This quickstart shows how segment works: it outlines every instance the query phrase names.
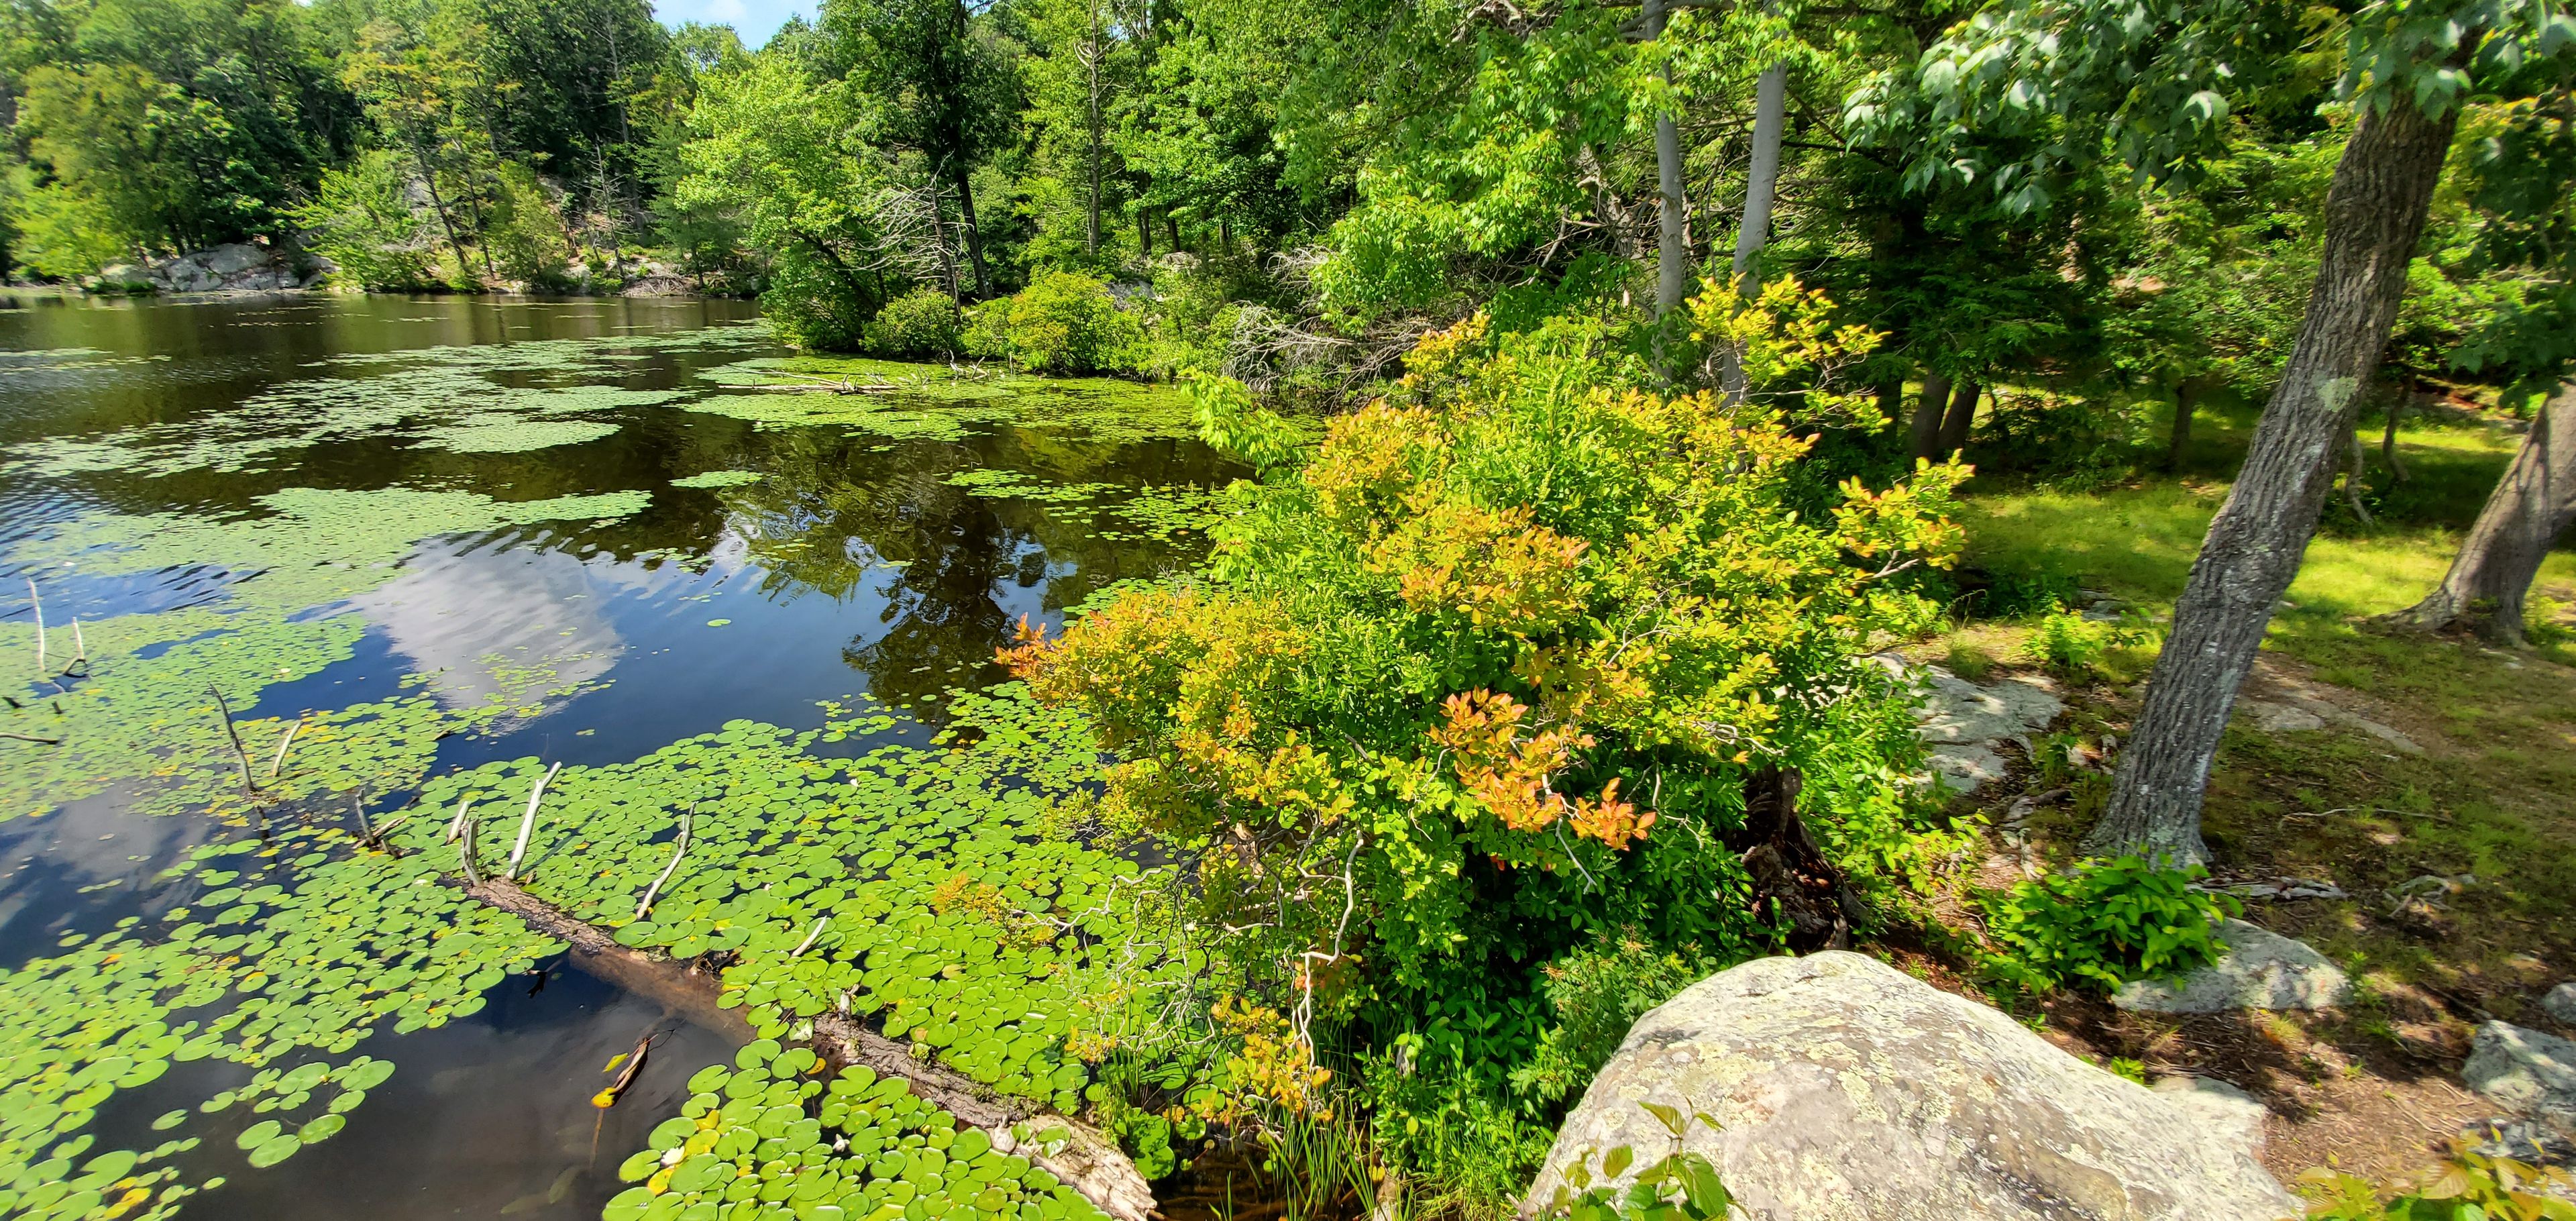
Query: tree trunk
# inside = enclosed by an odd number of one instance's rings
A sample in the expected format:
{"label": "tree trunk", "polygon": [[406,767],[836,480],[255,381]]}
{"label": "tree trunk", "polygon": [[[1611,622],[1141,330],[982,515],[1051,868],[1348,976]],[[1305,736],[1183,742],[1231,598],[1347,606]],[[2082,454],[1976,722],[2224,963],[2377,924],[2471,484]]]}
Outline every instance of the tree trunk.
{"label": "tree trunk", "polygon": [[1152,231],[1149,210],[1140,205],[1137,211],[1137,223],[1140,242],[1140,255],[1149,266],[1152,259]]}
{"label": "tree trunk", "polygon": [[[1655,122],[1655,145],[1657,158],[1659,238],[1657,268],[1656,318],[1662,319],[1680,305],[1686,295],[1690,261],[1684,204],[1683,165],[1677,126],[1670,113],[1658,113]],[[1667,23],[1665,0],[1645,0],[1644,13],[1647,38],[1660,41]],[[1669,67],[1663,79],[1670,85]]]}
{"label": "tree trunk", "polygon": [[433,203],[433,208],[457,261],[459,277],[471,275],[465,252],[449,214],[447,206],[436,185],[435,174],[423,150],[415,144],[415,159],[423,174],[425,188]]}
{"label": "tree trunk", "polygon": [[1169,248],[1176,252],[1182,250],[1182,242],[1175,214],[1167,208],[1165,216],[1167,235],[1169,239]]}
{"label": "tree trunk", "polygon": [[1098,4],[1092,7],[1093,20],[1089,50],[1086,60],[1089,90],[1089,198],[1087,240],[1087,252],[1096,258],[1100,241],[1102,132],[1100,104],[1100,62],[1101,54]]}
{"label": "tree trunk", "polygon": [[2187,378],[2176,384],[2174,391],[2175,404],[2165,463],[2166,470],[2178,472],[2191,439],[2191,430],[2200,388],[2196,380]]}
{"label": "tree trunk", "polygon": [[1924,377],[1923,391],[1914,412],[1911,427],[1911,453],[1916,460],[1937,462],[1941,429],[1951,391],[1951,380],[1943,375],[1927,372]]}
{"label": "tree trunk", "polygon": [[2188,864],[2208,859],[2199,829],[2202,793],[2237,690],[2262,640],[2274,606],[2294,578],[2353,430],[2360,392],[2374,371],[2406,286],[2406,276],[2456,123],[2456,107],[2435,119],[2402,99],[2383,112],[2365,112],[2338,163],[2326,205],[2326,229],[2319,267],[2297,339],[2231,492],[2215,517],[2189,577],[2129,742],[2122,754],[2104,816],[2084,841],[2089,853],[2106,856],[2134,854]]}
{"label": "tree trunk", "polygon": [[2576,379],[2563,383],[2534,421],[2514,460],[2482,509],[2442,583],[2423,600],[2394,618],[2425,630],[2439,630],[2466,623],[2496,642],[2519,645],[2523,642],[2525,597],[2553,542],[2576,520]]}
{"label": "tree trunk", "polygon": [[[1785,64],[1774,63],[1757,78],[1756,114],[1745,198],[1731,268],[1738,292],[1749,298],[1759,290],[1756,259],[1768,240],[1785,119]],[[1721,362],[1721,391],[1730,402],[1741,398],[1746,388],[1739,355],[1728,351]]]}
{"label": "tree trunk", "polygon": [[968,172],[961,166],[955,173],[955,184],[960,196],[961,218],[975,281],[976,296],[980,300],[989,295],[987,274],[973,202]]}
{"label": "tree trunk", "polygon": [[1947,459],[1962,452],[1972,432],[1976,410],[1982,395],[1982,387],[1973,381],[1961,381],[1957,385],[1941,424],[1937,449],[1939,459]]}

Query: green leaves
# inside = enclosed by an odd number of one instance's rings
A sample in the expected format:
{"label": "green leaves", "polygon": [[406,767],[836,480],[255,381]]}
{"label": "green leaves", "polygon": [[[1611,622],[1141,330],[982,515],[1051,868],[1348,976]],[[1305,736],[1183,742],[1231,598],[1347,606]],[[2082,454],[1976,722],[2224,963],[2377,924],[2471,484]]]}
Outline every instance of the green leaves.
{"label": "green leaves", "polygon": [[2133,979],[2175,977],[2212,962],[2226,949],[2215,933],[2218,920],[2237,914],[2239,906],[2232,897],[2193,888],[2207,874],[2197,866],[2187,870],[2157,869],[2137,857],[2088,862],[2071,873],[2022,882],[1988,905],[1988,931],[2006,948],[2007,956],[1989,963],[1988,971],[2006,982],[2037,991],[2075,982],[2104,991],[2115,990]]}

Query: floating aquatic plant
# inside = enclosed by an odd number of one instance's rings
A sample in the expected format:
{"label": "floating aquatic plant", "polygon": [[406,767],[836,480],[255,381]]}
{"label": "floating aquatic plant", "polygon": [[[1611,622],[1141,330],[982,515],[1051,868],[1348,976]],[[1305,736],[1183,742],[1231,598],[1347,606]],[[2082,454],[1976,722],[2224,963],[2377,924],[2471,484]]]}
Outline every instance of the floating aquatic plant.
{"label": "floating aquatic plant", "polygon": [[717,489],[740,486],[761,481],[766,476],[758,472],[729,469],[720,469],[671,480],[670,486],[682,488],[703,489]]}

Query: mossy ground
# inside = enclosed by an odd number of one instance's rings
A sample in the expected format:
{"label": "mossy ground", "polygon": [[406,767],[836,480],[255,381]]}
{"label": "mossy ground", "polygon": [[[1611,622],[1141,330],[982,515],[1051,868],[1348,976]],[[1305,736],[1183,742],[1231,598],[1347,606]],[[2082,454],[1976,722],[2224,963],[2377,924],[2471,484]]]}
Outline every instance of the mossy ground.
{"label": "mossy ground", "polygon": [[[2341,1014],[2225,1015],[2184,1019],[2125,1013],[2089,997],[2059,996],[2045,1006],[2050,1036],[2101,1061],[2135,1061],[2149,1077],[2190,1072],[2252,1088],[2275,1112],[2266,1160],[2285,1177],[2323,1163],[2374,1177],[2419,1172],[2460,1125],[2499,1113],[2457,1084],[2472,1027],[2489,1016],[2552,1029],[2535,1002],[2552,984],[2576,975],[2576,729],[2576,556],[2562,547],[2544,566],[2531,607],[2533,647],[2506,651],[2476,640],[2389,631],[2372,620],[2413,603],[2437,582],[2519,438],[2496,427],[2462,424],[2403,429],[2397,450],[2411,478],[2395,484],[2371,444],[2374,524],[2364,525],[2337,498],[2272,628],[2247,697],[2276,696],[2286,684],[2401,734],[2422,749],[2410,752],[2346,719],[2307,731],[2266,732],[2241,712],[2223,740],[2203,815],[2219,881],[2254,884],[2288,877],[2333,883],[2349,898],[2249,902],[2248,919],[2308,941],[2353,973],[2358,1000]],[[1995,486],[1970,499],[1970,565],[1991,572],[2060,574],[2166,621],[2250,424],[2241,415],[2209,430],[2183,471],[2082,494]],[[2126,736],[2154,658],[2151,645],[2113,652],[2069,686],[2070,712],[2042,753]],[[2025,783],[1991,787],[1972,803],[1997,814],[2018,795],[2069,785],[2073,794],[2033,818],[2036,868],[2064,863],[2108,790],[2106,770],[2031,771]],[[1969,618],[1907,652],[1981,677],[2031,668],[2029,621]],[[1971,904],[1942,904],[1946,922],[1972,933]],[[1998,885],[2014,875],[1993,861],[1977,881]]]}

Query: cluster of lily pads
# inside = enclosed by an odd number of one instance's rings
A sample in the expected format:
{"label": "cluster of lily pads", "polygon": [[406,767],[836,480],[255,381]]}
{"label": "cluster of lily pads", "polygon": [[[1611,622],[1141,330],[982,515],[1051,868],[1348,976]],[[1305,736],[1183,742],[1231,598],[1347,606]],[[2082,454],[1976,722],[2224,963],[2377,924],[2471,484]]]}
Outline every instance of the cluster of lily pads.
{"label": "cluster of lily pads", "polygon": [[[66,935],[56,953],[0,973],[0,998],[9,1012],[0,1034],[0,1214],[31,1217],[163,1217],[206,1184],[180,1183],[169,1160],[205,1138],[182,1132],[151,1149],[94,1152],[87,1126],[117,1092],[153,1085],[175,1064],[217,1059],[258,1069],[246,1084],[161,1115],[154,1130],[240,1126],[230,1137],[252,1168],[272,1165],[339,1132],[351,1110],[394,1071],[389,1061],[347,1054],[388,1024],[398,1032],[441,1025],[478,1012],[490,987],[556,949],[552,940],[440,883],[442,871],[428,859],[363,850],[339,827],[298,827],[204,845],[163,876],[182,900],[154,921],[132,916],[98,936]],[[226,1120],[235,1109],[260,1118]]]}
{"label": "cluster of lily pads", "polygon": [[[995,1091],[1071,1111],[1082,1106],[1093,1077],[1083,1055],[1126,1049],[1194,1065],[1188,1042],[1154,1038],[1205,965],[1174,914],[1166,884],[1131,860],[1063,834],[1064,810],[1097,775],[1087,729],[1011,689],[952,697],[949,727],[929,746],[882,745],[854,759],[819,753],[827,739],[867,735],[894,724],[891,712],[864,700],[804,732],[742,720],[623,765],[563,768],[547,784],[517,880],[574,917],[613,931],[618,942],[688,960],[725,962],[723,1003],[742,1006],[760,1035],[802,1040],[825,1011],[874,1020]],[[477,869],[500,872],[499,845],[516,845],[528,795],[547,769],[528,757],[435,777],[421,789],[425,807],[461,810],[491,854]],[[408,834],[420,854],[463,863],[439,819]]]}
{"label": "cluster of lily pads", "polygon": [[[619,765],[562,768],[524,821],[545,763],[528,757],[435,776],[441,738],[491,731],[538,708],[551,680],[543,663],[519,667],[488,702],[451,708],[407,682],[385,698],[300,714],[257,711],[263,694],[353,657],[365,625],[344,600],[380,586],[424,538],[550,523],[611,521],[647,506],[642,490],[510,503],[459,490],[291,488],[259,498],[259,517],[89,513],[18,546],[11,558],[94,580],[193,570],[205,590],[182,607],[85,623],[74,668],[59,619],[48,638],[56,665],[0,711],[0,763],[0,820],[39,816],[113,789],[134,812],[203,817],[215,838],[159,877],[146,912],[0,973],[0,1215],[164,1218],[222,1178],[184,1182],[175,1159],[210,1145],[265,1168],[334,1135],[394,1065],[355,1051],[367,1039],[467,1018],[502,978],[555,951],[555,942],[453,886],[468,844],[483,875],[511,871],[532,893],[632,945],[723,969],[723,994],[762,1034],[733,1071],[698,1078],[688,1111],[662,1127],[610,1217],[981,1217],[1085,1221],[1092,1207],[989,1135],[861,1070],[824,1081],[803,1041],[826,1011],[879,1026],[999,1093],[1068,1113],[1109,1099],[1103,1064],[1141,1068],[1177,1099],[1211,1078],[1195,935],[1175,908],[1168,875],[1079,837],[1097,765],[1087,727],[1012,690],[952,695],[944,732],[924,746],[875,745],[901,715],[870,700],[832,706],[813,730],[739,721]],[[673,402],[694,409],[804,411],[795,422],[870,426],[856,416],[893,409],[940,417],[906,436],[994,425],[1076,426],[1128,440],[1186,434],[1179,396],[1113,383],[1058,391],[965,378],[909,408],[862,396],[689,393],[496,381],[594,374],[600,361],[767,341],[748,329],[647,341],[554,341],[357,358],[380,376],[293,383],[221,417],[13,448],[16,471],[256,470],[320,441],[384,434],[469,452],[500,452],[607,434],[586,412]],[[197,1060],[243,1065],[250,1079],[162,1114],[151,1148],[98,1149],[92,1121],[121,1091],[176,1088],[169,1068]],[[1205,526],[1214,500],[1184,488],[1146,491],[1100,509],[1156,537]],[[1109,484],[1064,490],[1005,470],[952,479],[969,493],[1065,503],[1105,496]],[[26,618],[0,625],[0,657],[32,656],[37,632]],[[727,489],[760,480],[758,472],[714,469],[674,486]],[[424,410],[425,388],[455,393],[447,408]]]}
{"label": "cluster of lily pads", "polygon": [[[743,324],[664,334],[426,348],[397,353],[346,356],[319,363],[343,372],[283,383],[216,412],[131,427],[99,436],[41,438],[10,447],[10,473],[51,477],[109,471],[165,476],[199,468],[231,473],[269,470],[288,464],[295,451],[330,442],[389,437],[408,439],[417,447],[472,453],[520,452],[598,439],[616,431],[617,424],[588,417],[591,413],[669,403],[691,397],[693,392],[620,388],[599,381],[628,373],[613,362],[660,353],[749,349],[773,343],[765,325]],[[553,382],[547,385],[508,384],[532,379]]]}
{"label": "cluster of lily pads", "polygon": [[936,1216],[979,1220],[1100,1221],[1101,1210],[1017,1150],[1059,1135],[1023,1126],[997,1134],[959,1125],[954,1115],[911,1095],[907,1082],[857,1066],[831,1076],[812,1052],[764,1039],[740,1049],[734,1069],[711,1065],[689,1079],[690,1096],[680,1114],[654,1129],[649,1147],[625,1160],[619,1176],[637,1185],[611,1199],[604,1221],[668,1221],[699,1217],[793,1217],[800,1221],[925,1221]]}

